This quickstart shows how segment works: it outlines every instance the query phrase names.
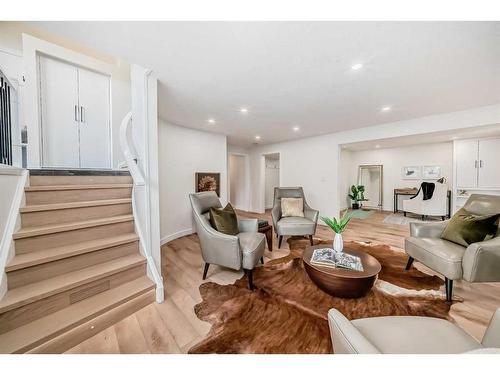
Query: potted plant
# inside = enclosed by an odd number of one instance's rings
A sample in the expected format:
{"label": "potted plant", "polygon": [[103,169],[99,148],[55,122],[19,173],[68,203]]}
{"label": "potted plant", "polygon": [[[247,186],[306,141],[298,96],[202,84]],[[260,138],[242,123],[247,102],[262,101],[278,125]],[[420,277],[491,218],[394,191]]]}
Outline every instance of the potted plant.
{"label": "potted plant", "polygon": [[332,229],[335,233],[333,244],[333,249],[337,252],[342,252],[343,248],[343,244],[342,233],[346,228],[352,217],[352,212],[346,211],[342,217],[338,221],[334,216],[333,218],[325,217],[321,217],[321,220]]}
{"label": "potted plant", "polygon": [[365,187],[362,185],[352,185],[351,188],[351,194],[348,194],[349,198],[353,201],[352,205],[352,209],[359,209],[360,207],[359,201],[360,202],[365,201],[364,195]]}

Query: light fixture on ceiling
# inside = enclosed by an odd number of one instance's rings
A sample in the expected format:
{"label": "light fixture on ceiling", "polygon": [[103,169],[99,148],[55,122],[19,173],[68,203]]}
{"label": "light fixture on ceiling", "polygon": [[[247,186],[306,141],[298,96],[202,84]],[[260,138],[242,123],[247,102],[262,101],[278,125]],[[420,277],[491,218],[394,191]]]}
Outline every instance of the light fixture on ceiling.
{"label": "light fixture on ceiling", "polygon": [[215,119],[211,118],[209,120],[208,118],[208,123],[211,124],[215,124]]}
{"label": "light fixture on ceiling", "polygon": [[261,136],[260,135],[256,135],[255,138],[256,140],[260,140],[261,138]]}
{"label": "light fixture on ceiling", "polygon": [[378,148],[382,147],[378,144],[376,144],[375,147],[376,149],[380,149]]}
{"label": "light fixture on ceiling", "polygon": [[390,112],[392,108],[389,106],[383,106],[381,109],[382,112]]}
{"label": "light fixture on ceiling", "polygon": [[300,129],[300,127],[296,126],[294,126],[293,129],[293,131],[298,132]]}
{"label": "light fixture on ceiling", "polygon": [[240,109],[240,113],[245,114],[249,113],[248,112],[248,108],[243,107],[241,108]]}
{"label": "light fixture on ceiling", "polygon": [[351,66],[351,70],[355,71],[359,70],[363,68],[363,64],[361,63],[357,63]]}

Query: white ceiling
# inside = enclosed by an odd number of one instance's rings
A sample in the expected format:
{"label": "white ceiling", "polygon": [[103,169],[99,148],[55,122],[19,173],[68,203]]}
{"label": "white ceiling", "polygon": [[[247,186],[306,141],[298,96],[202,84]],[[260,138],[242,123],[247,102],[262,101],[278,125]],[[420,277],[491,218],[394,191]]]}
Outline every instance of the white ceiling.
{"label": "white ceiling", "polygon": [[[227,134],[231,144],[250,145],[257,134],[261,136],[259,143],[269,143],[471,108],[500,102],[500,22],[32,22],[33,26],[74,40],[89,47],[153,69],[159,78],[159,113],[161,118],[178,125]],[[354,63],[364,63],[364,68],[358,71],[350,71]],[[386,105],[393,107],[390,113],[381,113],[380,108]],[[240,107],[248,107],[249,113],[244,115],[239,112]],[[291,131],[293,126],[300,126],[300,132]],[[208,118],[216,119],[216,124],[208,124]]]}
{"label": "white ceiling", "polygon": [[459,139],[481,138],[490,137],[500,137],[500,124],[494,124],[492,125],[468,128],[458,130],[437,132],[408,136],[388,138],[347,144],[342,145],[342,149],[352,151],[358,151],[374,149],[382,149],[400,147],[424,144],[448,142]]}

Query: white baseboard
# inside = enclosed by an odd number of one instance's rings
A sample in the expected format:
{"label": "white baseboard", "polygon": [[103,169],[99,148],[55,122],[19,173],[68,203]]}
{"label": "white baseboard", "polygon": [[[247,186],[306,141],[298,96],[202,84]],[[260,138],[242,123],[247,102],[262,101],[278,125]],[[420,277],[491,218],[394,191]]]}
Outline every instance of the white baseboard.
{"label": "white baseboard", "polygon": [[195,233],[195,230],[192,228],[188,228],[168,235],[161,238],[160,243],[162,245],[163,245],[178,238],[182,237]]}

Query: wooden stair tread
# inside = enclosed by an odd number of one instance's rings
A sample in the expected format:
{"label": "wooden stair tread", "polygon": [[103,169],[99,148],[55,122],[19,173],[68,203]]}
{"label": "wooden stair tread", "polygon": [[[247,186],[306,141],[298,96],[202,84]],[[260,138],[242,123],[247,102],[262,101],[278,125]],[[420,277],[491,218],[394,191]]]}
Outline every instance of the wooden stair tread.
{"label": "wooden stair tread", "polygon": [[87,241],[65,246],[57,247],[21,254],[15,255],[5,268],[5,272],[9,272],[37,265],[54,261],[95,251],[136,241],[140,238],[134,233],[122,235]]}
{"label": "wooden stair tread", "polygon": [[53,224],[41,226],[22,228],[13,235],[13,239],[18,239],[62,232],[92,227],[109,224],[119,223],[133,220],[133,214],[129,214],[127,215],[122,215],[104,218],[87,220],[62,224]]}
{"label": "wooden stair tread", "polygon": [[34,283],[29,284],[9,290],[0,302],[0,313],[2,313],[48,297],[55,294],[77,287],[133,267],[145,263],[146,259],[142,255],[138,253],[110,261],[74,271]]}
{"label": "wooden stair tread", "polygon": [[0,335],[0,353],[6,353],[23,352],[29,350],[58,335],[88,321],[97,316],[118,306],[124,302],[132,299],[154,288],[154,283],[146,276],[139,278],[71,305],[68,307]]}
{"label": "wooden stair tread", "polygon": [[30,205],[20,208],[20,212],[23,213],[35,212],[66,209],[76,208],[91,207],[111,205],[124,204],[131,203],[133,199],[129,198],[120,198],[118,199],[109,199],[101,200],[85,201],[81,201],[62,203],[50,203],[46,204]]}
{"label": "wooden stair tread", "polygon": [[132,188],[133,184],[114,184],[105,183],[101,184],[92,184],[84,185],[86,184],[64,185],[37,185],[25,187],[25,192],[42,191],[51,191],[72,190],[76,190],[99,189],[107,189],[128,188]]}

